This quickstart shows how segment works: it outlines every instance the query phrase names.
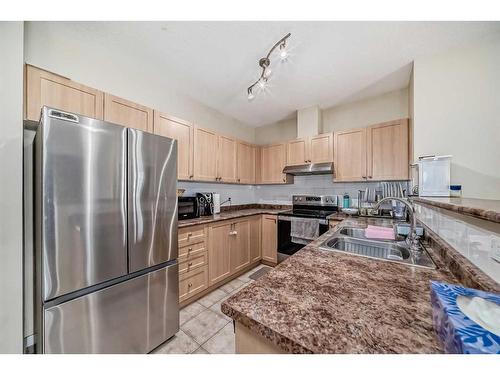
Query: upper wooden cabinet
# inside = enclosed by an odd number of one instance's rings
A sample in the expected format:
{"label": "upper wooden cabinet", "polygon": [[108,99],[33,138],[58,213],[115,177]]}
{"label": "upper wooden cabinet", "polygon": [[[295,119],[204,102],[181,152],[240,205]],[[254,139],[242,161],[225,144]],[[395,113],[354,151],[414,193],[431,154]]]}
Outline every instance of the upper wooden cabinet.
{"label": "upper wooden cabinet", "polygon": [[237,182],[237,141],[233,138],[222,135],[218,135],[218,147],[211,152],[217,152],[217,180],[220,182],[226,182],[233,183]]}
{"label": "upper wooden cabinet", "polygon": [[252,184],[256,183],[256,147],[250,144],[243,142],[237,142],[237,182],[244,184]]}
{"label": "upper wooden cabinet", "polygon": [[409,156],[409,142],[408,123],[407,118],[371,126],[367,128],[343,131],[334,133],[334,155],[335,181],[366,181],[389,180],[408,180]]}
{"label": "upper wooden cabinet", "polygon": [[193,127],[190,123],[180,119],[160,113],[159,111],[154,111],[154,133],[163,136],[177,140],[178,144],[178,158],[177,162],[178,166],[178,180],[191,180],[194,178],[193,169],[193,156],[194,136]]}
{"label": "upper wooden cabinet", "polygon": [[104,99],[104,120],[124,126],[148,132],[153,132],[153,110],[144,106],[110,94],[106,93]]}
{"label": "upper wooden cabinet", "polygon": [[26,81],[25,104],[25,118],[30,120],[37,121],[40,119],[40,113],[42,106],[46,105],[58,109],[97,119],[103,119],[104,94],[100,91],[80,84],[60,76],[26,64]]}
{"label": "upper wooden cabinet", "polygon": [[354,130],[334,132],[334,165],[335,175],[334,179],[337,181],[366,181],[366,129],[358,129]]}
{"label": "upper wooden cabinet", "polygon": [[309,139],[295,139],[287,143],[287,149],[286,158],[287,162],[286,164],[290,166],[295,165],[300,165],[304,164],[309,163],[308,148]]}
{"label": "upper wooden cabinet", "polygon": [[324,133],[316,136],[292,140],[287,143],[287,165],[290,166],[312,163],[331,162],[333,161],[333,133]]}
{"label": "upper wooden cabinet", "polygon": [[218,137],[215,132],[196,127],[194,129],[194,166],[193,170],[194,174],[194,179],[200,181],[217,181],[217,159]]}
{"label": "upper wooden cabinet", "polygon": [[395,121],[387,122],[367,128],[367,180],[405,180],[409,178],[409,132],[407,118]]}
{"label": "upper wooden cabinet", "polygon": [[286,164],[286,144],[284,143],[262,146],[260,151],[261,155],[260,166],[261,170],[260,183],[264,184],[289,183],[291,176],[284,175],[282,172]]}
{"label": "upper wooden cabinet", "polygon": [[333,162],[334,147],[333,149],[333,133],[325,133],[309,138],[309,153],[308,155],[310,164],[311,163]]}

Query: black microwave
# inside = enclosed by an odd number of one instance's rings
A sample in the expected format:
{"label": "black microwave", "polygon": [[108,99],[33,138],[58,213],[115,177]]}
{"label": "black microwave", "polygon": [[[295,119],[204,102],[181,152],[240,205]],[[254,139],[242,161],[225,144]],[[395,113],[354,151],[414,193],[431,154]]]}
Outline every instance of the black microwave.
{"label": "black microwave", "polygon": [[199,217],[199,208],[198,201],[197,197],[178,197],[178,218],[179,220],[196,218]]}

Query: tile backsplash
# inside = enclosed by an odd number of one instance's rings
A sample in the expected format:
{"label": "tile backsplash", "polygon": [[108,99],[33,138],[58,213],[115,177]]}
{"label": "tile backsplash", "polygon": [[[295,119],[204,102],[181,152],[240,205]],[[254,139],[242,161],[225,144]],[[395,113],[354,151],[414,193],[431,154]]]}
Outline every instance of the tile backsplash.
{"label": "tile backsplash", "polygon": [[492,223],[480,219],[467,217],[463,215],[453,213],[442,209],[415,204],[417,218],[420,220],[451,246],[497,282],[500,283],[500,263],[496,261],[492,257],[500,247],[500,224]]}
{"label": "tile backsplash", "polygon": [[[291,204],[292,195],[302,194],[323,195],[342,195],[347,192],[351,199],[357,199],[358,191],[367,188],[381,190],[381,182],[370,182],[348,183],[332,182],[332,175],[316,175],[314,176],[295,176],[294,184],[278,185],[242,185],[188,182],[179,182],[177,187],[186,189],[185,195],[192,195],[198,192],[215,192],[221,194],[221,203],[230,197],[233,205],[252,203],[285,204]],[[407,187],[407,182],[402,182],[404,190]]]}

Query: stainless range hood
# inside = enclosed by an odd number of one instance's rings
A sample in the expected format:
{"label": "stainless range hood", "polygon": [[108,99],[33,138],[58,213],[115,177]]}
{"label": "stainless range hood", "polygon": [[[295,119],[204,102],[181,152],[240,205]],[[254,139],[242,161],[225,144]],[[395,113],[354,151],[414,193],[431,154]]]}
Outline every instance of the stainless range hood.
{"label": "stainless range hood", "polygon": [[283,173],[297,176],[312,175],[316,175],[333,174],[334,171],[332,162],[327,162],[325,163],[315,163],[299,165],[291,166],[287,166],[283,169]]}

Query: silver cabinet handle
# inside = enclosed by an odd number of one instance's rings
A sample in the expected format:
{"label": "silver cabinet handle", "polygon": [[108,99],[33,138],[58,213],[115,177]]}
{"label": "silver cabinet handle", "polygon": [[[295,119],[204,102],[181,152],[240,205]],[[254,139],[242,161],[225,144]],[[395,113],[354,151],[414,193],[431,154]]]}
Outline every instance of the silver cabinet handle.
{"label": "silver cabinet handle", "polygon": [[229,235],[237,235],[237,231],[234,230],[234,231],[229,232]]}

